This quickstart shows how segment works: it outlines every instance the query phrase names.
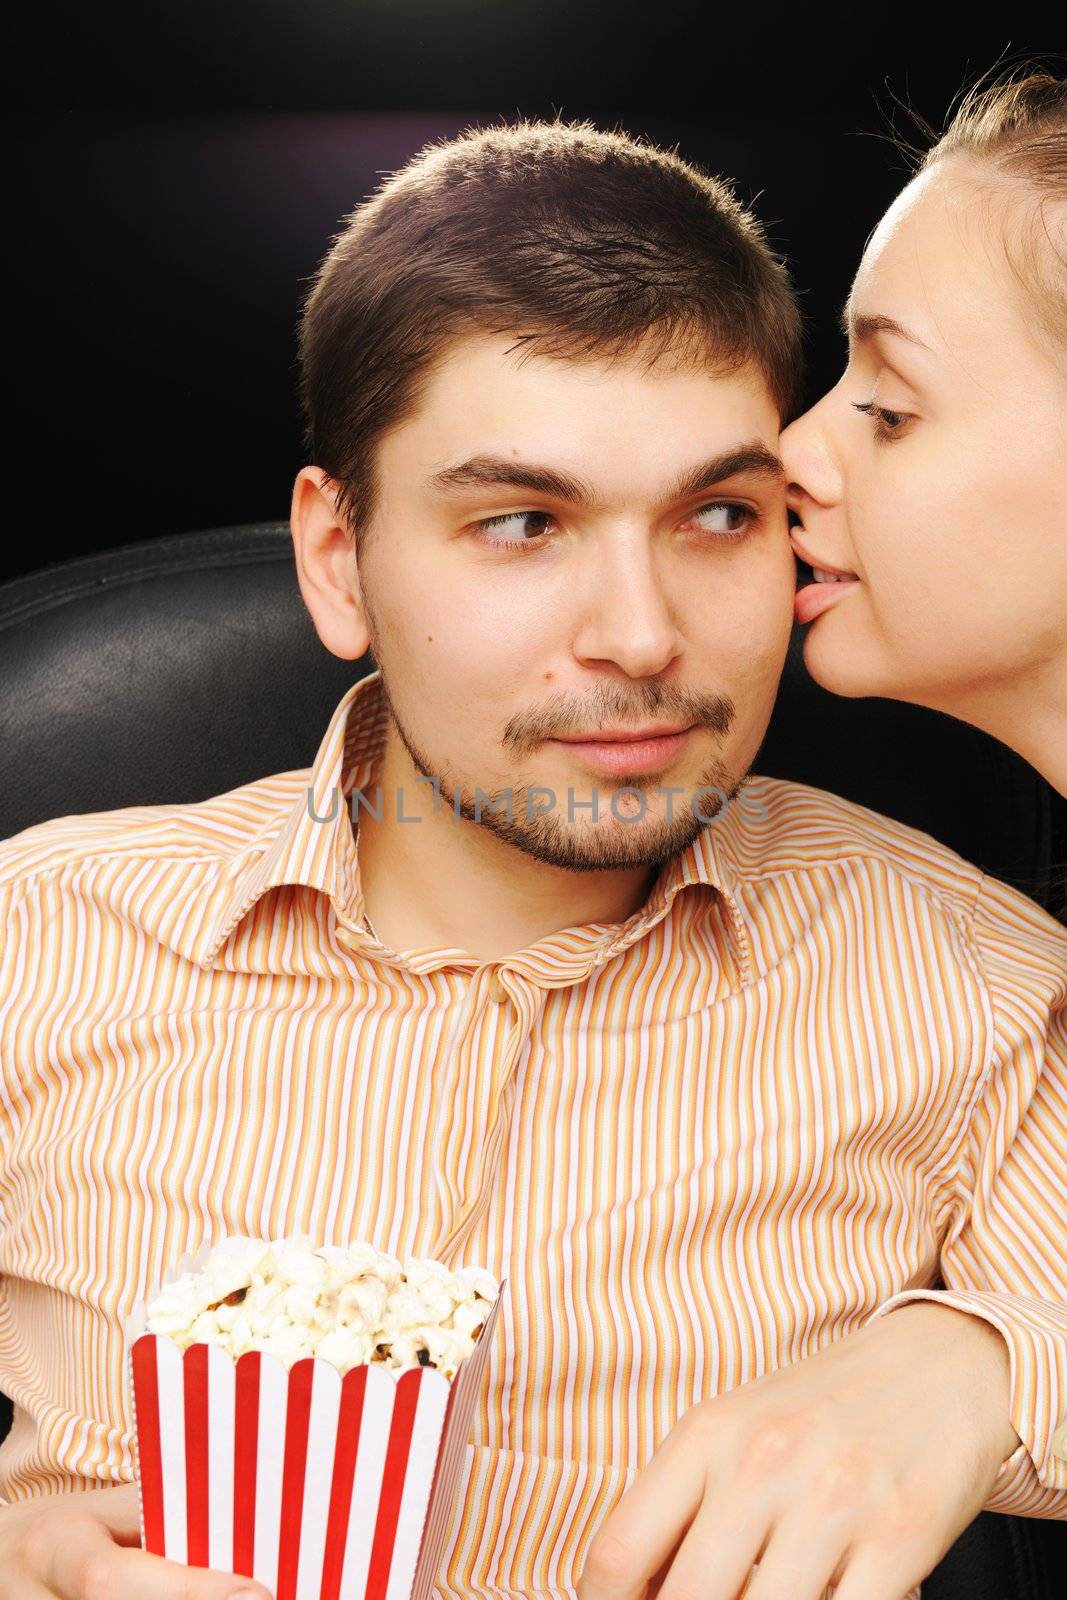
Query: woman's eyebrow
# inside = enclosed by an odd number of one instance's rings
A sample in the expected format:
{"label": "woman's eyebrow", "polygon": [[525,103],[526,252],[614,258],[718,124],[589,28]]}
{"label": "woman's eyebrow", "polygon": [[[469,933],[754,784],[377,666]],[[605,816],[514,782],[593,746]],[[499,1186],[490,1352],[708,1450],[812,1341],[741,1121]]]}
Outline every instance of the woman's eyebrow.
{"label": "woman's eyebrow", "polygon": [[[429,485],[438,492],[453,493],[476,487],[507,487],[524,488],[565,502],[595,506],[598,502],[592,488],[580,480],[555,468],[486,455],[480,455],[432,474]],[[683,472],[666,493],[670,501],[689,498],[730,478],[744,474],[785,482],[785,472],[780,459],[760,441],[742,443]]]}
{"label": "woman's eyebrow", "polygon": [[878,313],[859,313],[852,311],[851,301],[846,301],[839,315],[839,326],[841,331],[851,342],[859,344],[869,341],[880,334],[890,334],[907,341],[928,353],[933,353],[925,342],[894,318]]}

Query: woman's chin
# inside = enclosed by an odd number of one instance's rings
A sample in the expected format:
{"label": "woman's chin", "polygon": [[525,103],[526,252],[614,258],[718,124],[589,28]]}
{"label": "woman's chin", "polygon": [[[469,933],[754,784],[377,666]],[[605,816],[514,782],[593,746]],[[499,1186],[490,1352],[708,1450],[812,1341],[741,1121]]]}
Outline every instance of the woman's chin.
{"label": "woman's chin", "polygon": [[967,679],[952,671],[948,658],[919,662],[916,651],[909,651],[907,665],[888,659],[875,642],[858,637],[853,629],[846,639],[843,629],[836,637],[817,621],[807,632],[803,647],[804,664],[812,680],[829,692],[844,698],[886,698],[936,710],[975,721],[970,703],[974,696]]}
{"label": "woman's chin", "polygon": [[833,612],[828,612],[808,626],[803,645],[803,657],[806,668],[813,680],[831,693],[848,698],[893,695],[896,691],[887,686],[885,664],[879,669],[874,650],[856,637],[854,630],[835,629]]}

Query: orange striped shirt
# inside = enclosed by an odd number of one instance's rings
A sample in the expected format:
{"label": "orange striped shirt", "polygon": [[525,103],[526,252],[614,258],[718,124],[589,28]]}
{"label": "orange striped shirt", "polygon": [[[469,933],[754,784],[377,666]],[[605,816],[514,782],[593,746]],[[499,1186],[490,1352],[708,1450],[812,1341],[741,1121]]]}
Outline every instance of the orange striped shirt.
{"label": "orange striped shirt", "polygon": [[999,1472],[990,1509],[1067,1518],[1067,931],[1032,903],[920,832],[809,786],[756,776],[659,876],[644,905],[623,923],[569,926],[496,963],[440,946],[394,952],[363,930],[353,791],[372,803],[387,713],[377,671],[350,688],[332,716],[312,768],[269,776],[198,804],[140,807],[52,819],[0,844],[0,1388],[15,1400],[15,1426],[0,1450],[0,1495],[8,1500],[134,1478],[120,1325],[135,1301],[184,1253],[227,1233],[370,1240],[383,1250],[483,1265],[507,1279],[438,1590],[443,1597],[571,1595],[594,1532],[686,1408],[817,1350],[911,1298],[936,1298],[991,1321],[1011,1347],[1011,1420],[1023,1442]]}

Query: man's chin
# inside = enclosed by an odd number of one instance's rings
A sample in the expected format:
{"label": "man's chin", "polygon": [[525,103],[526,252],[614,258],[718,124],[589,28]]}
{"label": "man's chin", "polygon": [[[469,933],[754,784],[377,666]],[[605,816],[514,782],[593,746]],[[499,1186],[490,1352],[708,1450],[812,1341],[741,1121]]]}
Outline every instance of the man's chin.
{"label": "man's chin", "polygon": [[685,796],[675,796],[675,809],[670,819],[636,811],[630,819],[621,808],[622,795],[614,811],[601,809],[597,823],[588,814],[582,816],[576,801],[574,820],[546,812],[525,817],[517,812],[513,819],[483,812],[479,824],[525,854],[549,866],[575,872],[620,871],[657,868],[690,848],[708,823],[722,814],[730,799],[722,790],[704,793],[698,807],[678,803]]}

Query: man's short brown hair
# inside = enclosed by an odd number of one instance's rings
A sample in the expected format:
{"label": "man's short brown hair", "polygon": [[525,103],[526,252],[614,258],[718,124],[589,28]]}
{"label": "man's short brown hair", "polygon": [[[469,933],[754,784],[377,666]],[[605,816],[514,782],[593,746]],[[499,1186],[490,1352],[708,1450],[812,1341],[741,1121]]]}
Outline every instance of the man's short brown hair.
{"label": "man's short brown hair", "polygon": [[465,133],[424,149],[347,217],[313,278],[302,312],[299,342],[300,387],[309,456],[336,485],[338,510],[359,541],[375,505],[374,447],[378,438],[412,409],[435,360],[456,337],[476,332],[514,335],[516,344],[535,353],[572,357],[640,355],[652,362],[665,352],[729,373],[751,364],[760,372],[783,421],[795,405],[801,362],[800,320],[785,265],[770,249],[760,223],[736,198],[730,185],[637,138],[583,123],[525,122]]}

